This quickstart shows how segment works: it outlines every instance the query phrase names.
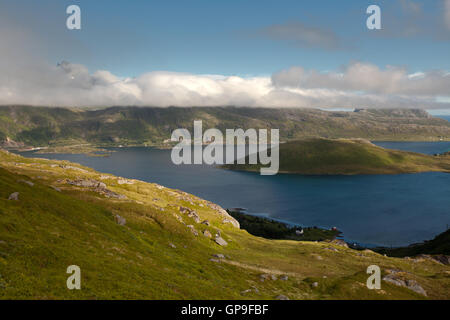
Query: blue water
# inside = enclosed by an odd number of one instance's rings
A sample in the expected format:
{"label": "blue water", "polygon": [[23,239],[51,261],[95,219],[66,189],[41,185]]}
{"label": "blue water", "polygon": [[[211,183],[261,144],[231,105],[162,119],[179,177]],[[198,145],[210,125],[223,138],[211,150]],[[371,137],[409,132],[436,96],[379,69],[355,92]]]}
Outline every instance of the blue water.
{"label": "blue water", "polygon": [[438,116],[440,115],[436,116],[434,117],[436,117],[444,119],[448,121],[450,121],[450,115]]}
{"label": "blue water", "polygon": [[[429,173],[394,175],[324,176],[309,176],[291,175],[261,176],[256,173],[236,172],[205,165],[173,165],[170,159],[170,150],[159,150],[148,148],[119,148],[109,157],[91,157],[83,155],[59,154],[38,155],[28,152],[22,155],[68,160],[92,167],[99,171],[161,184],[171,188],[177,188],[217,203],[226,208],[235,207],[247,208],[249,213],[253,213],[306,226],[337,227],[344,232],[345,239],[367,244],[400,246],[429,239],[446,230],[446,225],[450,223],[450,174],[442,173]],[[448,149],[448,143],[390,143],[380,143],[398,149],[429,153],[439,153]]]}

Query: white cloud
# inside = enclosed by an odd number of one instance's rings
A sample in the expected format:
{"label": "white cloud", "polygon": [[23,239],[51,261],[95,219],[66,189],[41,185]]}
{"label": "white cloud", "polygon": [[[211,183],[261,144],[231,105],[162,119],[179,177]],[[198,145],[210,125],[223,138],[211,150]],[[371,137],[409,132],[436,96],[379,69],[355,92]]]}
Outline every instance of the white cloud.
{"label": "white cloud", "polygon": [[54,106],[111,106],[115,105],[158,106],[210,106],[291,107],[329,108],[356,107],[386,107],[446,108],[450,108],[450,102],[445,98],[450,96],[450,74],[442,71],[425,72],[409,74],[406,69],[397,67],[388,67],[381,69],[371,64],[353,63],[340,72],[329,72],[323,73],[316,70],[306,70],[301,67],[293,67],[276,73],[272,76],[256,77],[245,77],[214,75],[204,75],[159,71],[145,73],[135,78],[122,78],[104,70],[92,72],[82,65],[63,62],[58,65],[50,65],[39,55],[39,47],[27,33],[0,27],[0,104],[20,104]]}
{"label": "white cloud", "polygon": [[295,107],[389,107],[448,108],[449,104],[441,99],[438,103],[436,97],[450,96],[450,76],[441,72],[418,73],[409,75],[403,68],[388,67],[384,70],[369,64],[356,63],[349,66],[341,73],[335,72],[321,73],[317,71],[307,71],[300,67],[294,67],[277,73],[270,77],[246,77],[211,75],[200,75],[162,71],[146,73],[136,78],[120,78],[107,71],[97,71],[91,74],[85,66],[64,62],[54,67],[43,63],[28,66],[24,69],[15,65],[0,73],[0,104],[24,104],[58,106],[110,106],[114,105],[161,106],[208,106]]}
{"label": "white cloud", "polygon": [[450,95],[450,76],[447,72],[441,71],[434,71],[409,74],[405,68],[390,66],[383,69],[371,64],[357,62],[349,65],[345,68],[343,72],[333,72],[321,73],[315,70],[309,70],[307,71],[300,67],[295,67],[276,73],[271,77],[274,85],[280,87],[297,87],[314,89],[315,88],[323,88],[353,92],[356,91],[376,94],[399,95],[405,95],[413,97],[431,97],[437,95]]}

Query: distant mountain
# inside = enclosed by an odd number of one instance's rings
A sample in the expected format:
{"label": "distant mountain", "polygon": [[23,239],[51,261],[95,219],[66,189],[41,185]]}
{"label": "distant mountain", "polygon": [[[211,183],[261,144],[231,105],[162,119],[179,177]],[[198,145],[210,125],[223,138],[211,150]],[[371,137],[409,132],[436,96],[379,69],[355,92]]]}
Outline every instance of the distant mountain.
{"label": "distant mountain", "polygon": [[391,109],[375,110],[357,109],[353,112],[335,112],[312,109],[209,107],[180,108],[176,107],[163,108],[151,107],[114,107],[101,109],[57,108],[22,106],[0,106],[0,139],[5,147],[24,144],[30,146],[67,145],[83,143],[89,143],[102,146],[133,145],[158,145],[169,139],[173,130],[180,128],[192,129],[194,120],[203,120],[203,129],[216,128],[223,130],[230,128],[280,128],[280,136],[283,141],[313,137],[336,138],[363,138],[373,140],[398,140],[423,141],[450,140],[450,122],[443,119],[433,117],[423,110],[403,110]]}

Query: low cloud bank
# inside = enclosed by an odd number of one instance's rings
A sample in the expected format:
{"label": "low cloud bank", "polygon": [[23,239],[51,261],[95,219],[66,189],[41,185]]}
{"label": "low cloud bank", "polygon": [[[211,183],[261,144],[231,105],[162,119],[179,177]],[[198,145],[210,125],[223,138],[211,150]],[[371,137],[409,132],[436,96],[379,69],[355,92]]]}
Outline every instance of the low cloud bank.
{"label": "low cloud bank", "polygon": [[63,62],[56,66],[28,63],[24,64],[4,65],[4,70],[0,75],[0,104],[23,104],[57,106],[110,106],[114,105],[159,106],[211,106],[292,107],[337,108],[341,107],[398,108],[449,108],[450,104],[446,97],[450,96],[450,74],[443,71],[435,71],[413,74],[408,74],[406,69],[395,67],[379,68],[373,65],[361,63],[355,63],[348,66],[341,72],[322,72],[295,67],[278,72],[269,77],[246,77],[211,75],[201,75],[161,71],[145,73],[135,78],[120,78],[107,71],[98,71],[91,73],[82,65]]}

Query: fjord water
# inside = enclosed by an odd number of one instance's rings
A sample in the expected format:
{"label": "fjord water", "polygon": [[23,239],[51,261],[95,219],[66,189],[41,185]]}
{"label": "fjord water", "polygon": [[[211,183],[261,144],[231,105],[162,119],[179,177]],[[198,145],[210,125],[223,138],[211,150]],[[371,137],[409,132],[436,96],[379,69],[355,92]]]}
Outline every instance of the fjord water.
{"label": "fjord water", "polygon": [[[205,165],[173,165],[170,158],[170,150],[160,150],[149,148],[116,148],[110,157],[91,157],[84,155],[60,154],[38,154],[27,152],[21,154],[30,157],[40,157],[73,161],[94,168],[99,171],[150,182],[154,182],[191,193],[219,204],[225,208],[236,207],[247,208],[249,213],[257,214],[305,226],[337,227],[344,232],[344,239],[366,244],[392,246],[406,245],[432,238],[446,229],[446,225],[450,223],[450,173],[430,173],[391,175],[323,176],[280,175],[272,176],[264,176],[254,173],[229,171]],[[377,144],[398,149],[430,153],[438,153],[450,150],[450,142],[425,143],[389,142]]]}

